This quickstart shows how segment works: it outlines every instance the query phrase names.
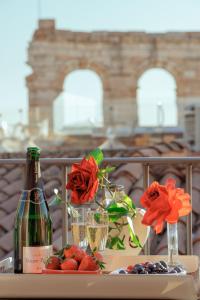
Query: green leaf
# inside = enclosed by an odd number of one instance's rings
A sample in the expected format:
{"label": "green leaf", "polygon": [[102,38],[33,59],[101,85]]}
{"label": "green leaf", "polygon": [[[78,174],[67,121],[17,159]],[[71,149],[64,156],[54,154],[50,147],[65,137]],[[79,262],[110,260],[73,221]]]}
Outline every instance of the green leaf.
{"label": "green leaf", "polygon": [[117,213],[119,214],[109,214],[109,221],[113,223],[117,221],[122,217],[124,216],[124,212],[123,214]]}
{"label": "green leaf", "polygon": [[110,237],[108,240],[106,247],[110,249],[120,250],[124,250],[125,248],[125,246],[123,240],[121,239],[117,236],[115,237]]}
{"label": "green leaf", "polygon": [[109,207],[111,208],[107,208],[108,213],[119,213],[125,215],[128,213],[128,209],[127,209],[123,207]]}
{"label": "green leaf", "polygon": [[56,251],[54,255],[60,257],[62,259],[64,259],[65,258],[64,253],[64,248],[60,249],[62,250],[58,250],[57,253]]}
{"label": "green leaf", "polygon": [[100,215],[101,217],[100,213],[96,213],[94,214],[94,218],[96,222],[96,223],[100,223]]}
{"label": "green leaf", "polygon": [[113,213],[119,213],[123,215],[128,215],[126,214],[130,211],[125,207],[124,208],[123,204],[114,202],[112,203],[106,208],[107,212],[112,214]]}
{"label": "green leaf", "polygon": [[136,208],[131,198],[127,195],[125,195],[123,199],[123,200],[127,205],[130,209],[136,209]]}
{"label": "green leaf", "polygon": [[87,158],[91,157],[92,156],[95,160],[98,166],[99,165],[100,165],[104,158],[104,156],[102,150],[99,148],[97,148],[95,149],[88,154]]}
{"label": "green leaf", "polygon": [[58,194],[57,194],[48,205],[50,207],[61,205],[63,202],[63,201],[60,195]]}
{"label": "green leaf", "polygon": [[104,169],[101,170],[105,173],[109,173],[113,172],[116,168],[117,167],[112,167],[108,166]]}
{"label": "green leaf", "polygon": [[100,179],[104,178],[105,174],[103,171],[103,169],[99,169],[98,173],[97,174],[98,179]]}
{"label": "green leaf", "polygon": [[132,220],[128,215],[127,217],[128,225],[130,237],[131,238],[131,242],[133,242],[134,243],[136,247],[142,248],[142,247],[138,238],[135,233],[133,226]]}

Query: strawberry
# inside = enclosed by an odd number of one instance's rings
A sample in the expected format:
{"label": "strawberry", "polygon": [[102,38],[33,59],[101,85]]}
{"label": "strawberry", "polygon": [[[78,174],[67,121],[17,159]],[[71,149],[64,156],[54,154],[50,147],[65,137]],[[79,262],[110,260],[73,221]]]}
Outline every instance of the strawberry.
{"label": "strawberry", "polygon": [[59,257],[55,256],[51,256],[46,260],[45,265],[46,269],[52,269],[56,270],[60,269],[60,267],[61,261]]}
{"label": "strawberry", "polygon": [[80,262],[86,254],[84,250],[83,250],[77,246],[75,245],[73,245],[69,246],[71,245],[64,247],[64,254],[65,258],[72,258],[76,260],[78,262]]}
{"label": "strawberry", "polygon": [[79,264],[79,269],[77,270],[93,271],[95,271],[99,269],[99,265],[98,265],[97,261],[94,256],[86,255],[85,255],[81,261],[80,266]]}
{"label": "strawberry", "polygon": [[103,256],[98,252],[96,251],[91,254],[100,262],[103,262]]}
{"label": "strawberry", "polygon": [[64,270],[77,270],[78,268],[78,264],[76,260],[72,258],[68,258],[70,259],[65,259],[61,264],[61,269]]}
{"label": "strawberry", "polygon": [[91,257],[92,256],[96,259],[96,263],[97,263],[100,269],[104,269],[105,267],[105,263],[103,262],[103,258],[102,254],[100,254],[96,249],[91,253]]}

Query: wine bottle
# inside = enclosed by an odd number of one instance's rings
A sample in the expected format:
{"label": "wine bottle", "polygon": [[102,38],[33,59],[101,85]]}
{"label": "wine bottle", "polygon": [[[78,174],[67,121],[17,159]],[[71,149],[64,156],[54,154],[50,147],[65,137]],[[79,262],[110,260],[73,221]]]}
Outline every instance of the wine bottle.
{"label": "wine bottle", "polygon": [[52,224],[47,203],[45,197],[41,175],[39,158],[40,156],[40,149],[36,147],[29,147],[27,150],[26,175],[24,191],[22,191],[16,214],[14,230],[14,269],[15,273],[41,273],[44,266],[45,259],[52,254]]}

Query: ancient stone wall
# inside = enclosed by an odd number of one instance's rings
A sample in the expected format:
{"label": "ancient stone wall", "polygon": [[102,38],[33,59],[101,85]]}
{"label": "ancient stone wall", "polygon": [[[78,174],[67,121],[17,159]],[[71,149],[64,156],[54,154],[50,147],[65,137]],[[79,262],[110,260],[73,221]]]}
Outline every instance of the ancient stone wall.
{"label": "ancient stone wall", "polygon": [[105,128],[112,124],[131,129],[137,125],[137,118],[136,95],[138,79],[145,71],[151,68],[158,67],[163,68],[168,71],[175,77],[177,87],[178,120],[181,127],[183,124],[183,108],[186,104],[200,102],[200,32],[173,32],[162,34],[148,34],[144,32],[109,32],[105,31],[93,32],[75,32],[56,29],[54,20],[39,20],[39,27],[35,32],[29,46],[28,53],[28,65],[31,66],[33,73],[27,77],[27,84],[29,92],[29,115],[30,125],[49,118],[49,128],[52,129],[53,125],[53,100],[63,91],[63,83],[66,75],[75,70],[82,69],[89,69],[94,71],[100,76],[103,86],[103,94],[104,124]]}

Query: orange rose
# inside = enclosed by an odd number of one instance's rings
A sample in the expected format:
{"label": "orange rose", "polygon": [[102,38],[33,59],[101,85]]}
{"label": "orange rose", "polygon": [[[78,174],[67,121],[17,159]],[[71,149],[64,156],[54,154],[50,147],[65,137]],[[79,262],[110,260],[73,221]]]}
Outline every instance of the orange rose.
{"label": "orange rose", "polygon": [[166,187],[161,185],[159,185],[159,183],[155,181],[150,185],[144,193],[141,198],[141,204],[147,209],[143,218],[142,223],[146,225],[152,225],[154,228],[157,234],[161,232],[163,228],[163,223],[170,212],[171,208],[169,203],[168,200],[168,192]]}
{"label": "orange rose", "polygon": [[89,159],[83,159],[80,164],[76,163],[72,165],[72,169],[71,173],[68,174],[68,182],[66,186],[66,188],[72,191],[71,194],[71,201],[72,203],[80,205],[93,200],[98,188],[99,182],[97,177],[98,167],[96,163],[96,162],[92,156],[90,156]]}
{"label": "orange rose", "polygon": [[176,182],[173,178],[169,178],[166,182],[165,187],[166,185],[167,191],[168,189],[169,198],[168,200],[171,207],[171,209],[170,213],[167,217],[166,220],[167,222],[172,224],[177,222],[179,217],[187,215],[191,212],[192,208],[190,202],[190,196],[188,193],[184,193],[184,190],[180,188],[175,188],[175,184]]}
{"label": "orange rose", "polygon": [[143,224],[148,225],[152,225],[154,228],[157,234],[161,232],[163,228],[163,222],[166,221],[172,224],[177,222],[179,217],[184,216],[190,213],[192,208],[190,202],[190,195],[184,192],[184,190],[180,188],[176,188],[175,185],[176,181],[170,177],[166,182],[165,186],[157,184],[159,182],[153,182],[144,193],[141,198],[141,203],[146,209],[146,211],[142,221]]}

